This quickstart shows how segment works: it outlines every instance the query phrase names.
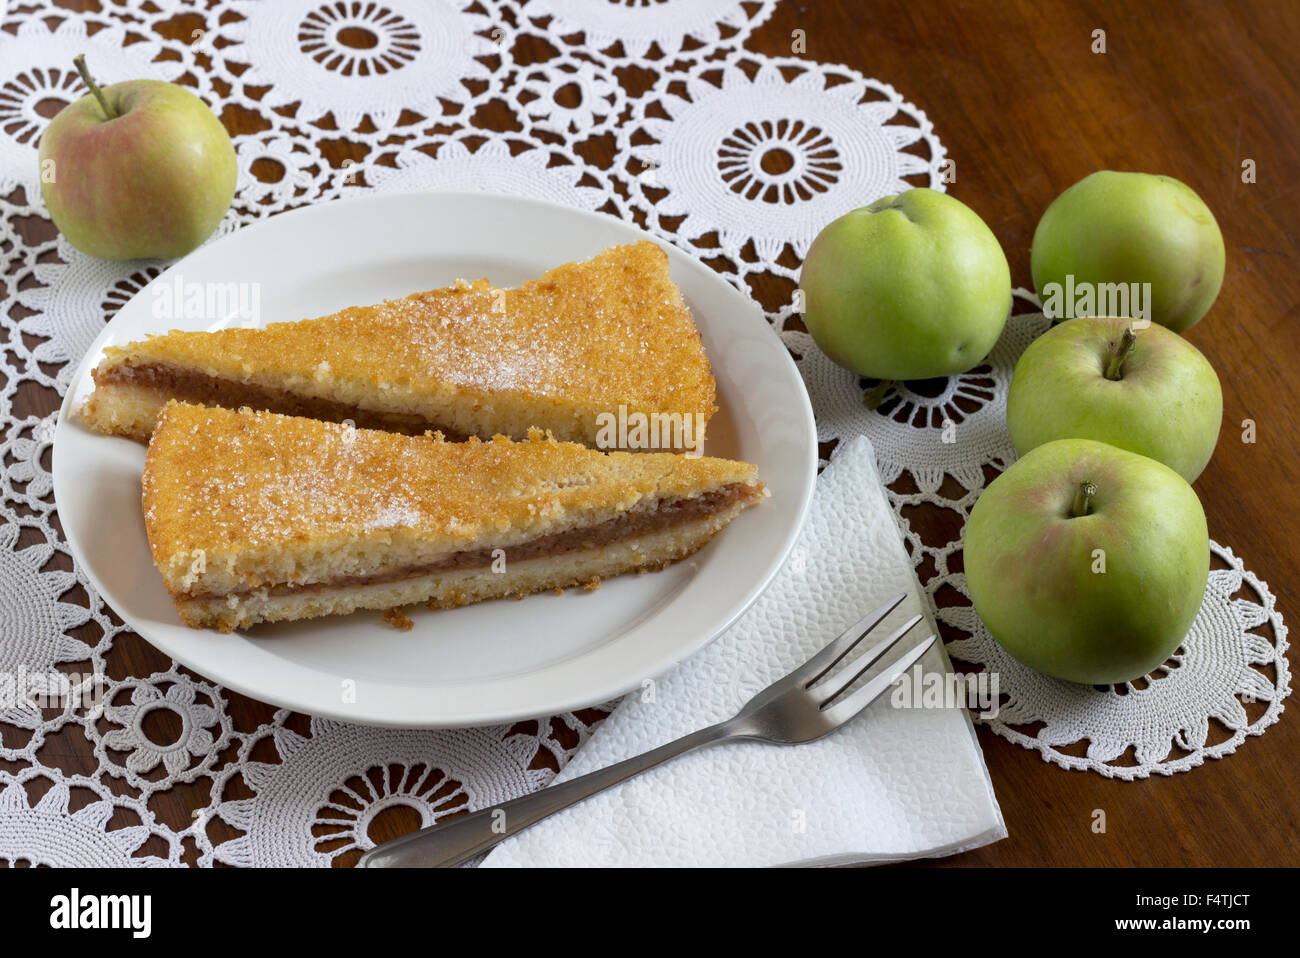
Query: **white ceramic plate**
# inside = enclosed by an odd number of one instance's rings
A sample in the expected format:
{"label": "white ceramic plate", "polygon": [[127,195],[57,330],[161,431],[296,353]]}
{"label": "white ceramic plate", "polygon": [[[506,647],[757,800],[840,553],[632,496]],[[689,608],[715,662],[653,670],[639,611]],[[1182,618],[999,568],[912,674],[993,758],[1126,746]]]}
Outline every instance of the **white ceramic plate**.
{"label": "white ceramic plate", "polygon": [[[189,629],[181,623],[150,559],[140,506],[141,445],[91,433],[72,416],[92,390],[91,372],[105,348],[178,327],[197,329],[239,324],[238,318],[156,319],[151,287],[123,307],[86,354],[60,411],[53,456],[55,497],[73,555],[100,592],[131,627],[163,652],[216,682],[269,703],[353,722],[404,727],[451,727],[489,724],[555,713],[609,700],[667,669],[720,634],[757,597],[783,562],[805,515],[815,477],[816,447],[811,407],[796,367],[758,309],[713,271],[668,246],[672,273],[691,307],[717,378],[720,411],[710,423],[706,453],[755,462],[772,498],[743,514],[697,555],[662,572],[614,579],[592,594],[576,590],[443,611],[410,611],[416,626],[408,633],[392,629],[375,613],[265,625],[235,635]],[[294,320],[483,276],[500,285],[515,285],[561,263],[588,258],[606,247],[648,237],[615,219],[529,199],[488,194],[430,193],[368,196],[279,215],[213,242],[171,267],[156,283],[259,283],[260,322]]]}

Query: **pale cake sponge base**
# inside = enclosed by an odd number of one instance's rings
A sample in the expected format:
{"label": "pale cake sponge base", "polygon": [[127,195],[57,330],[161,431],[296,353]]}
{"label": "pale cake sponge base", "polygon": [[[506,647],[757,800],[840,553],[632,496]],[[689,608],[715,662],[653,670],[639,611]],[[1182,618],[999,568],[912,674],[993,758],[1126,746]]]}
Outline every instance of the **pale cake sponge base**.
{"label": "pale cake sponge base", "polygon": [[565,264],[516,289],[501,289],[482,279],[300,322],[278,322],[259,329],[236,328],[202,332],[176,331],[107,349],[93,374],[96,388],[80,412],[84,421],[97,431],[147,441],[157,412],[168,399],[231,408],[250,408],[412,433],[433,429],[454,437],[503,435],[521,439],[535,426],[562,440],[599,446],[608,417],[645,418],[656,427],[650,450],[691,451],[702,448],[704,428],[715,409],[715,383],[698,332],[678,288],[671,280],[666,253],[651,242],[608,249],[587,262]]}
{"label": "pale cake sponge base", "polygon": [[82,418],[99,432],[133,439],[147,443],[160,410],[170,397],[153,387],[130,383],[113,383],[96,389],[81,411]]}
{"label": "pale cake sponge base", "polygon": [[[422,601],[449,604],[565,586],[638,568],[656,568],[697,548],[742,510],[767,494],[748,463],[664,453],[605,453],[533,433],[528,440],[457,441],[346,427],[311,419],[170,402],[159,415],[146,458],[142,487],[146,529],[155,564],[188,621],[228,627],[268,617],[291,618]],[[491,571],[498,555],[508,563],[506,573]]]}
{"label": "pale cake sponge base", "polygon": [[259,622],[273,622],[349,613],[360,610],[384,610],[423,602],[432,608],[449,608],[505,597],[521,598],[530,594],[580,586],[592,588],[605,578],[638,571],[656,571],[699,550],[748,503],[738,503],[728,511],[706,519],[597,548],[572,552],[556,557],[543,557],[506,563],[503,571],[493,571],[490,566],[455,570],[391,582],[276,594],[265,591],[207,599],[177,599],[176,605],[183,621],[193,627],[229,631],[248,627]]}

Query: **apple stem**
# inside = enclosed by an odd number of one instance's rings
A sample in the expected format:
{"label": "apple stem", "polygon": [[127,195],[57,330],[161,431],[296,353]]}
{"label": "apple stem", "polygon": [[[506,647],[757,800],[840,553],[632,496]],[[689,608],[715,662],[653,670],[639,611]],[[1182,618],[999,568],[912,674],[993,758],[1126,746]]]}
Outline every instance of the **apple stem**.
{"label": "apple stem", "polygon": [[1081,517],[1087,515],[1091,510],[1092,500],[1097,493],[1097,486],[1091,481],[1085,481],[1080,484],[1075,496],[1071,512],[1071,517]]}
{"label": "apple stem", "polygon": [[870,409],[875,409],[879,407],[889,389],[893,384],[893,380],[882,380],[871,391],[864,396],[863,401],[864,406]]}
{"label": "apple stem", "polygon": [[79,72],[84,83],[97,100],[107,119],[117,118],[118,114],[109,104],[101,89],[93,79],[86,65],[84,54],[78,54],[73,59],[74,64]]}
{"label": "apple stem", "polygon": [[1136,335],[1130,326],[1124,332],[1120,340],[1113,349],[1110,355],[1104,375],[1108,380],[1117,381],[1122,379],[1123,364],[1132,350],[1136,342]]}

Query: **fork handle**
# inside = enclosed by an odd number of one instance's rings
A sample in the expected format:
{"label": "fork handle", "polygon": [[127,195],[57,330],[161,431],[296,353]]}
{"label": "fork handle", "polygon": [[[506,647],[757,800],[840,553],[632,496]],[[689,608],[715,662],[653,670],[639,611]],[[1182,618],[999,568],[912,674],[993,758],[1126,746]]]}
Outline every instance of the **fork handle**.
{"label": "fork handle", "polygon": [[358,867],[445,867],[458,864],[486,851],[511,836],[563,809],[681,754],[725,740],[733,735],[728,722],[702,729],[618,763],[494,806],[423,828],[369,850],[359,860]]}

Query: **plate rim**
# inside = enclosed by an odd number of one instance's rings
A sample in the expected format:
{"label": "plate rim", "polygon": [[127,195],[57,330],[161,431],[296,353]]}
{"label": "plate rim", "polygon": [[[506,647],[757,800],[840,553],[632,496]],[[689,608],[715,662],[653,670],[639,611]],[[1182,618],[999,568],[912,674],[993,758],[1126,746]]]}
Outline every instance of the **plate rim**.
{"label": "plate rim", "polygon": [[[540,710],[530,707],[520,711],[496,711],[471,716],[423,717],[404,715],[387,716],[359,708],[355,702],[349,709],[328,706],[288,689],[272,694],[241,677],[217,677],[192,661],[186,649],[177,649],[170,640],[152,637],[138,620],[121,612],[83,552],[69,525],[64,525],[64,539],[74,561],[105,602],[141,640],[207,680],[275,708],[286,708],[311,716],[376,727],[426,729],[481,727],[541,718],[598,705],[626,695],[645,679],[661,675],[713,642],[752,606],[786,562],[806,521],[814,490],[819,457],[814,413],[804,380],[788,350],[754,299],[677,244],[618,217],[529,196],[485,191],[447,190],[416,190],[408,191],[376,191],[314,203],[259,220],[208,241],[184,257],[171,261],[154,280],[144,286],[109,320],[84,353],[69,381],[58,412],[50,462],[56,512],[61,492],[72,481],[60,467],[59,439],[66,429],[76,428],[72,412],[79,386],[102,357],[102,353],[126,307],[148,292],[149,286],[180,268],[193,256],[289,219],[305,219],[337,206],[400,201],[404,198],[438,199],[522,203],[626,230],[629,242],[645,239],[665,249],[672,266],[680,265],[742,299],[766,328],[765,338],[777,349],[796,389],[800,426],[808,442],[801,494],[783,538],[764,568],[723,620],[700,630],[693,638],[662,655],[635,680],[609,683],[577,698],[570,696]],[[597,645],[568,661],[580,661],[601,645]],[[293,663],[299,669],[315,669],[305,663]]]}

